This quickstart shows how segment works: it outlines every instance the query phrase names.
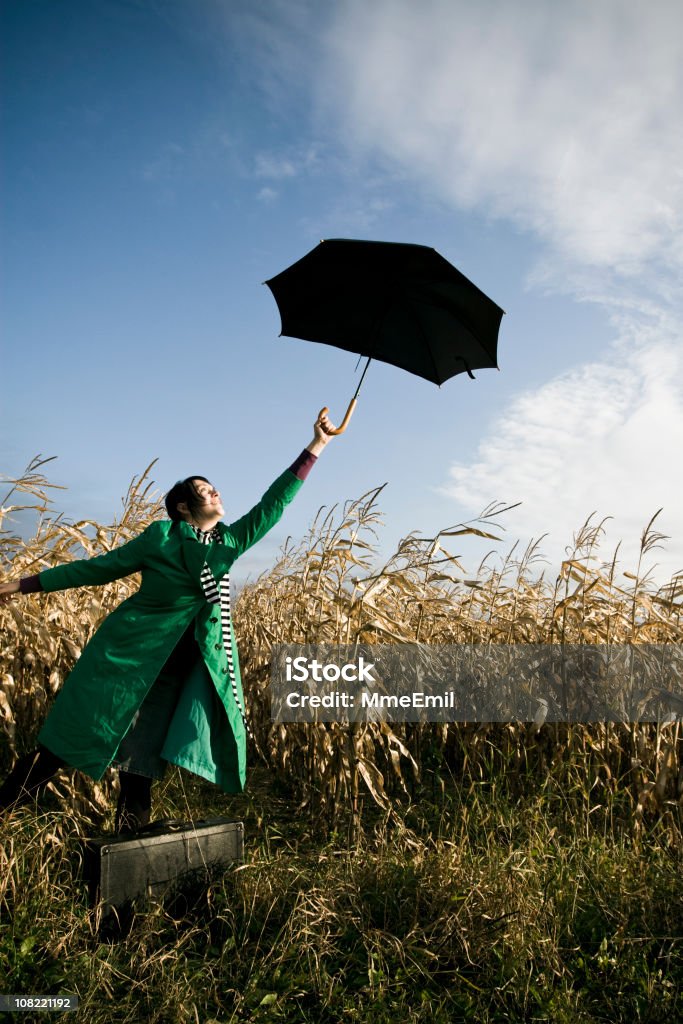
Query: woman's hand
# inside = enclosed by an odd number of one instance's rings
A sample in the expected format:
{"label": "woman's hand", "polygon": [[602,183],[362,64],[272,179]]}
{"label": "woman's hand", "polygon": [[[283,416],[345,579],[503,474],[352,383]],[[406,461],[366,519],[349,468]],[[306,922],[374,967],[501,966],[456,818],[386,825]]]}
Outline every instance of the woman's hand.
{"label": "woman's hand", "polygon": [[330,421],[327,415],[323,415],[318,418],[314,424],[314,437],[312,442],[307,446],[307,450],[312,454],[317,456],[321,452],[332,437],[331,431],[335,430],[335,425]]}
{"label": "woman's hand", "polygon": [[331,438],[335,429],[335,425],[330,420],[326,414],[319,417],[316,421],[314,425],[315,434],[316,438],[320,439],[327,443]]}
{"label": "woman's hand", "polygon": [[8,603],[20,590],[20,586],[19,581],[0,584],[0,604]]}

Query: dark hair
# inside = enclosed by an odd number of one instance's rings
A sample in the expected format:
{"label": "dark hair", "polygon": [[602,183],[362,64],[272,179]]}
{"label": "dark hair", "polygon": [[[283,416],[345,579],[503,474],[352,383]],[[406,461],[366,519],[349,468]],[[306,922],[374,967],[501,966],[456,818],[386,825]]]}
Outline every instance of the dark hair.
{"label": "dark hair", "polygon": [[199,475],[193,475],[178,482],[170,489],[165,498],[165,506],[170,519],[175,522],[180,522],[183,518],[177,507],[179,503],[186,503],[192,514],[199,508],[201,503],[195,487],[193,481],[198,480],[209,483],[208,479]]}

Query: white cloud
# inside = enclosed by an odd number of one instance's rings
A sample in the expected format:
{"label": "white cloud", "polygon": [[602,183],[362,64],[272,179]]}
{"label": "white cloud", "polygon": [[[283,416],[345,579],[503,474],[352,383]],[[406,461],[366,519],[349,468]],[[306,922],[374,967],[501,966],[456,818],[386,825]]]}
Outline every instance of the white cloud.
{"label": "white cloud", "polygon": [[309,173],[315,171],[319,164],[319,154],[316,146],[312,144],[302,149],[285,152],[261,152],[256,154],[254,165],[254,174],[256,178],[278,180],[293,178],[303,173]]}
{"label": "white cloud", "polygon": [[683,99],[683,7],[674,0],[600,0],[568,0],[564,3],[431,0],[418,4],[404,0],[352,0],[337,7],[338,16],[327,37],[331,56],[322,72],[324,101],[340,110],[351,144],[373,149],[408,169],[459,206],[477,206],[513,220],[536,233],[566,258],[633,275],[651,258],[680,261],[683,220],[683,133],[677,130]]}
{"label": "white cloud", "polygon": [[258,178],[284,179],[294,177],[297,172],[294,164],[292,160],[271,154],[258,154],[255,161],[255,167],[254,174]]}
{"label": "white cloud", "polygon": [[[525,537],[538,537],[550,530],[541,548],[556,566],[562,558],[568,540],[592,511],[614,518],[607,531],[613,547],[621,539],[620,562],[631,571],[637,562],[640,534],[652,515],[663,507],[659,526],[673,538],[647,562],[658,562],[660,582],[683,568],[683,542],[678,518],[683,494],[677,456],[683,448],[683,354],[678,337],[664,338],[661,325],[639,342],[627,333],[614,348],[611,361],[586,364],[516,399],[495,424],[490,436],[482,441],[472,462],[453,466],[443,490],[473,512],[495,497],[524,503],[513,515],[515,531]],[[602,558],[611,555],[608,544],[602,545]]]}
{"label": "white cloud", "polygon": [[257,194],[257,199],[262,202],[269,204],[273,203],[277,199],[278,195],[277,191],[267,186],[262,188],[261,188]]}
{"label": "white cloud", "polygon": [[557,287],[610,308],[617,340],[598,362],[580,367],[514,400],[469,463],[452,466],[445,490],[471,513],[497,498],[524,503],[514,515],[514,527],[524,538],[553,531],[543,545],[554,560],[590,511],[615,517],[610,536],[624,539],[621,562],[632,568],[642,528],[661,505],[661,529],[674,535],[666,553],[656,553],[665,573],[683,568],[683,539],[676,516],[683,503],[683,482],[676,463],[683,446],[683,323],[680,276],[683,266],[683,133],[678,128],[683,101],[683,6],[673,0],[568,0],[564,2],[467,0],[350,0],[337,6],[318,87],[322,116],[335,109],[351,152],[379,156],[392,171],[398,168],[444,202],[511,220],[543,243],[543,260],[530,275],[530,286]]}
{"label": "white cloud", "polygon": [[[277,0],[251,22],[263,56],[263,84],[275,109],[288,88],[300,88],[308,69],[320,136],[345,142],[348,166],[359,175],[385,168],[391,180],[415,184],[443,204],[510,221],[542,243],[542,258],[527,278],[531,288],[557,288],[610,309],[615,338],[598,359],[515,399],[470,461],[445,470],[446,489],[469,514],[497,499],[524,502],[506,521],[524,539],[553,531],[542,546],[554,560],[589,512],[615,516],[610,535],[614,544],[622,537],[621,564],[632,569],[640,533],[652,514],[663,505],[660,528],[673,535],[667,553],[657,552],[664,573],[683,568],[683,535],[676,518],[683,503],[683,481],[676,462],[683,447],[683,322],[681,276],[683,269],[683,133],[679,128],[683,99],[683,6],[676,0],[421,0],[343,0],[327,9],[308,0]],[[263,178],[283,179],[288,154],[260,164]]]}

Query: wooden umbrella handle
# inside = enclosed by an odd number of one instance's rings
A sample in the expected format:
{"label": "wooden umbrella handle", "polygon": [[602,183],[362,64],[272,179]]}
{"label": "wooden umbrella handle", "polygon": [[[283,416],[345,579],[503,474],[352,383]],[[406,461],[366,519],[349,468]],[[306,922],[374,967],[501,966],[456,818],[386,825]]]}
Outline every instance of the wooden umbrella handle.
{"label": "wooden umbrella handle", "polygon": [[[340,426],[333,430],[324,431],[330,435],[338,435],[344,432],[352,415],[358,401],[354,398],[351,401],[348,407],[344,418]],[[328,407],[323,407],[319,414],[319,419],[320,419],[329,412]]]}

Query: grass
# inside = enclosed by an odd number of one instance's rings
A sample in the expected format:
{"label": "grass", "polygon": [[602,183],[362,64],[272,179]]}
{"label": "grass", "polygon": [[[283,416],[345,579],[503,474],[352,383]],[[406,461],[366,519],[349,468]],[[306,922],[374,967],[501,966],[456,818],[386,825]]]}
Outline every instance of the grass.
{"label": "grass", "polygon": [[8,992],[78,993],[81,1019],[98,1022],[396,1021],[658,1021],[674,1020],[683,982],[682,852],[661,843],[656,831],[636,835],[587,820],[583,829],[540,791],[515,801],[495,789],[449,787],[437,804],[424,797],[409,807],[399,825],[378,817],[352,847],[344,836],[324,835],[281,793],[266,769],[254,769],[252,794],[230,799],[218,796],[213,788],[175,772],[158,797],[156,814],[185,815],[188,805],[208,815],[219,811],[246,820],[246,863],[136,915],[127,935],[115,942],[104,939],[97,911],[88,908],[84,887],[73,876],[84,820],[64,811],[18,812],[1,824],[6,861],[2,873],[0,968]]}
{"label": "grass", "polygon": [[[77,993],[87,1023],[390,1022],[658,1022],[679,1019],[683,980],[683,735],[680,722],[575,724],[481,723],[274,726],[269,717],[269,658],[273,643],[681,644],[682,578],[655,590],[646,562],[662,539],[651,520],[644,531],[636,571],[620,573],[615,557],[600,559],[601,525],[588,520],[555,580],[539,573],[537,546],[485,561],[471,578],[448,548],[477,534],[498,543],[501,508],[492,505],[476,522],[454,526],[429,539],[411,535],[382,566],[374,547],[381,521],[377,490],[319,515],[306,539],[286,547],[276,565],[240,594],[235,616],[251,722],[256,737],[249,793],[230,799],[178,769],[155,793],[155,817],[227,815],[246,821],[246,863],[137,913],[118,937],[108,932],[77,876],[80,836],[112,825],[113,777],[96,784],[74,772],[61,775],[39,814],[28,808],[0,819],[0,973],[4,993]],[[130,578],[107,586],[26,598],[0,607],[0,705],[3,711],[0,769],[31,746],[55,693],[84,645],[107,613],[137,585]],[[146,472],[133,481],[114,524],[68,523],[53,512],[43,460],[35,459],[3,499],[1,517],[33,501],[37,529],[28,541],[12,533],[0,517],[0,560],[9,579],[76,557],[100,553],[128,539],[161,513]]]}

